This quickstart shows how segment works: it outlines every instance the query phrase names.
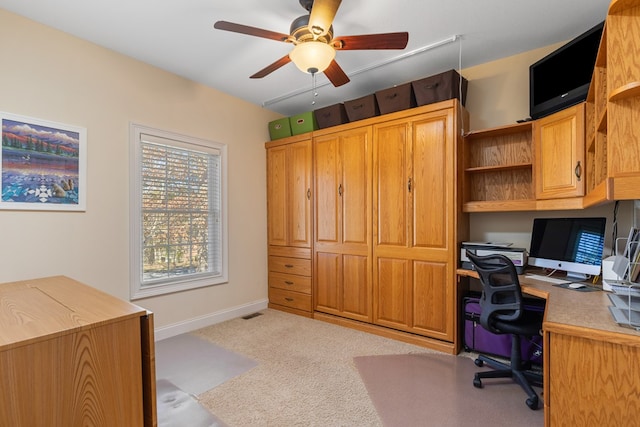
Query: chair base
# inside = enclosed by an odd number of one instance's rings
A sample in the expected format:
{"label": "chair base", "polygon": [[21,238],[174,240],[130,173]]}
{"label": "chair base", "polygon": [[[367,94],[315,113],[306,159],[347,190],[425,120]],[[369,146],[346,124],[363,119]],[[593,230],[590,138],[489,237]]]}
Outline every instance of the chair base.
{"label": "chair base", "polygon": [[512,378],[526,393],[528,397],[526,403],[529,408],[534,410],[539,409],[539,398],[537,393],[533,389],[531,385],[542,386],[542,375],[538,373],[526,370],[529,364],[523,364],[515,368],[508,364],[499,361],[484,355],[479,355],[475,362],[476,366],[481,366],[485,363],[495,370],[479,372],[474,375],[473,385],[478,388],[482,388],[481,378]]}

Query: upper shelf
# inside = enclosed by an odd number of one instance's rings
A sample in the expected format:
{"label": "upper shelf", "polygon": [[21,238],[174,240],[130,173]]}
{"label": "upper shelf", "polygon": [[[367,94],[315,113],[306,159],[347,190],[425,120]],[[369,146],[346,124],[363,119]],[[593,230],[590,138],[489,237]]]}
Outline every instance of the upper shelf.
{"label": "upper shelf", "polygon": [[465,139],[472,139],[480,137],[493,137],[517,133],[518,132],[527,132],[532,130],[533,125],[533,121],[528,121],[526,122],[502,126],[483,130],[476,131],[472,131],[465,135]]}
{"label": "upper shelf", "polygon": [[640,82],[632,82],[614,90],[610,93],[609,97],[609,101],[617,101],[633,97],[640,96]]}
{"label": "upper shelf", "polygon": [[532,168],[532,162],[526,162],[528,163],[506,164],[500,165],[482,166],[466,168],[464,172],[478,172],[499,171],[507,170],[524,169],[528,169]]}

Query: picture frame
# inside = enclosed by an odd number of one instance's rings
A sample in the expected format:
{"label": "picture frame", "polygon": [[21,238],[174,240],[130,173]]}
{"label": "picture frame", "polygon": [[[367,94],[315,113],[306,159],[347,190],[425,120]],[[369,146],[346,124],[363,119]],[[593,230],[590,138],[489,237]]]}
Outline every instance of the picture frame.
{"label": "picture frame", "polygon": [[2,143],[0,151],[0,186],[1,190],[0,209],[7,210],[78,211],[86,211],[86,188],[87,130],[82,127],[3,112],[0,112],[0,119]]}

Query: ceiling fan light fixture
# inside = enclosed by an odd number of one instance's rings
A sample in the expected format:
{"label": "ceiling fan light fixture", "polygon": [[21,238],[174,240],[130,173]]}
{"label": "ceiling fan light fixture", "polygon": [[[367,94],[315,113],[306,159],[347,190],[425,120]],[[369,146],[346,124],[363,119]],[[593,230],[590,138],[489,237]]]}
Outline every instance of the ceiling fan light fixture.
{"label": "ceiling fan light fixture", "polygon": [[297,44],[289,54],[289,56],[292,61],[301,71],[312,74],[324,71],[331,63],[334,59],[336,53],[334,48],[326,43],[315,41],[309,41]]}

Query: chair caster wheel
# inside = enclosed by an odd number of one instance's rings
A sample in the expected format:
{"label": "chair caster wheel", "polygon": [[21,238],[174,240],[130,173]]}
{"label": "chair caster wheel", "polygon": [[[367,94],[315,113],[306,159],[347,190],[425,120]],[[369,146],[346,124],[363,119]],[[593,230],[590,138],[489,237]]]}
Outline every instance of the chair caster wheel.
{"label": "chair caster wheel", "polygon": [[476,366],[481,367],[485,364],[484,363],[481,359],[475,359],[474,362]]}
{"label": "chair caster wheel", "polygon": [[474,387],[478,388],[482,388],[482,383],[480,379],[478,378],[474,378],[473,383]]}
{"label": "chair caster wheel", "polygon": [[[537,396],[535,397],[529,398],[526,400],[526,404],[529,408],[533,410],[537,410],[538,408],[538,398]],[[474,386],[475,384],[475,379],[474,381]]]}

